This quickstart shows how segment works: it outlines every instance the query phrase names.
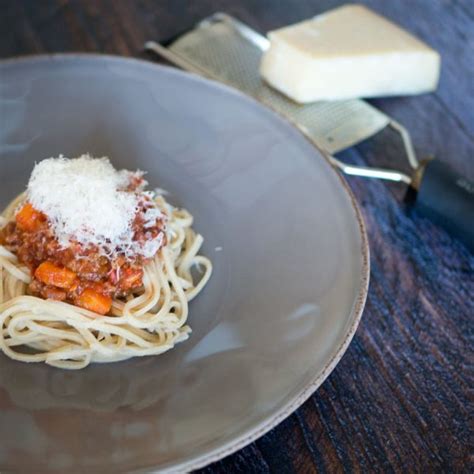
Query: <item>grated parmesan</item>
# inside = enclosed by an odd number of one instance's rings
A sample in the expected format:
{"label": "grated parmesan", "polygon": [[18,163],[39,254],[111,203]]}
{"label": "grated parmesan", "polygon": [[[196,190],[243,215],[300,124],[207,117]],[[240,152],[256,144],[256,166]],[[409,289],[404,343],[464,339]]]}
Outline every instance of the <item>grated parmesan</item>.
{"label": "grated parmesan", "polygon": [[[160,247],[163,240],[162,232],[155,238],[144,243],[133,241],[134,232],[132,226],[139,207],[140,201],[145,196],[152,199],[150,192],[144,192],[143,188],[146,182],[135,191],[126,191],[127,186],[135,179],[142,179],[143,172],[118,171],[113,167],[108,158],[93,158],[88,154],[72,159],[63,157],[46,159],[36,164],[29,181],[27,189],[27,200],[37,209],[45,214],[60,245],[65,248],[75,241],[86,247],[96,246],[101,254],[111,258],[121,253],[128,257],[140,255],[146,258],[152,257]],[[144,212],[145,226],[151,226],[164,215],[153,203]]]}

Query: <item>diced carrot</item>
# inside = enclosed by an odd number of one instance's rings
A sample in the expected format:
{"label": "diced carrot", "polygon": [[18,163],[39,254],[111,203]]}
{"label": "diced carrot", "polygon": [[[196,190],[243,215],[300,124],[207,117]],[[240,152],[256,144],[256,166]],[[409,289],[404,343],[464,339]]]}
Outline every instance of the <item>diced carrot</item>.
{"label": "diced carrot", "polygon": [[143,270],[139,269],[127,268],[122,273],[119,280],[119,284],[122,290],[128,290],[135,287],[140,286],[142,283],[143,274]]}
{"label": "diced carrot", "polygon": [[34,275],[40,281],[48,285],[57,287],[65,289],[69,289],[73,284],[76,278],[76,274],[70,270],[66,268],[59,267],[50,262],[47,261],[40,264],[37,268]]}
{"label": "diced carrot", "polygon": [[46,220],[46,216],[42,213],[34,208],[30,203],[26,203],[18,212],[15,217],[17,225],[21,230],[28,231],[34,231],[38,229]]}
{"label": "diced carrot", "polygon": [[112,303],[112,298],[108,296],[93,290],[87,287],[82,293],[75,298],[75,303],[79,306],[86,309],[97,313],[102,315],[107,314],[110,310]]}

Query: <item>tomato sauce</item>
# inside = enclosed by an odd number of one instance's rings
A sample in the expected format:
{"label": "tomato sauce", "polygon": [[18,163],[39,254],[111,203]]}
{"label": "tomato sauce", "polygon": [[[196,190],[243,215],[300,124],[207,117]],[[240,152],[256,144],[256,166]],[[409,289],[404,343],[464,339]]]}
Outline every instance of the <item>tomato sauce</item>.
{"label": "tomato sauce", "polygon": [[[4,245],[18,257],[19,261],[31,269],[32,281],[29,286],[29,293],[43,298],[69,302],[89,309],[91,293],[110,298],[110,305],[112,298],[124,298],[140,289],[143,284],[143,268],[148,260],[139,255],[133,258],[122,256],[118,253],[118,257],[111,259],[101,254],[97,247],[91,246],[85,248],[81,244],[72,242],[67,248],[62,248],[51,229],[46,216],[35,210],[27,202],[25,212],[20,211],[15,221],[9,222],[0,232],[0,244]],[[142,208],[138,210],[133,223],[134,241],[143,243],[162,234],[162,246],[166,244],[164,217],[152,224],[144,222],[143,211],[150,206],[150,200],[144,200]],[[57,268],[59,274],[68,275],[68,283],[63,285],[47,278],[48,272],[37,272],[43,262],[47,262],[51,269]],[[98,298],[101,308],[105,308],[103,299]],[[27,214],[28,220],[23,222],[22,214]],[[104,314],[108,311],[98,311]],[[72,271],[74,276],[70,278]],[[86,304],[86,296],[89,297]]]}

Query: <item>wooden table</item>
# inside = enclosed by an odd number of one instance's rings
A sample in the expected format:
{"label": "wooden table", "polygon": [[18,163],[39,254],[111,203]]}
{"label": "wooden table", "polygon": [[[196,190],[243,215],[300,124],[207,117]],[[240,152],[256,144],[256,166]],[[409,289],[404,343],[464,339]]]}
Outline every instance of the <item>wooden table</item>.
{"label": "wooden table", "polygon": [[[246,448],[203,470],[208,473],[223,472],[473,472],[469,417],[473,415],[473,374],[474,258],[465,247],[439,228],[416,214],[403,203],[404,186],[351,177],[350,183],[360,203],[366,220],[371,246],[371,283],[365,312],[359,329],[344,358],[322,387],[298,410],[276,428]],[[171,36],[218,10],[233,14],[257,29],[265,31],[306,18],[342,3],[336,0],[231,0],[168,1],[164,0],[0,0],[1,57],[50,52],[89,51],[156,59],[142,52],[143,42],[151,39],[160,40]],[[407,126],[411,132],[419,155],[433,154],[450,163],[472,179],[474,174],[474,2],[470,0],[405,0],[391,1],[361,0],[366,4],[401,24],[440,51],[443,61],[440,86],[436,93],[417,97],[376,100],[374,104]],[[383,133],[377,138],[340,154],[340,158],[355,164],[395,166],[403,160],[399,139],[391,133]]]}

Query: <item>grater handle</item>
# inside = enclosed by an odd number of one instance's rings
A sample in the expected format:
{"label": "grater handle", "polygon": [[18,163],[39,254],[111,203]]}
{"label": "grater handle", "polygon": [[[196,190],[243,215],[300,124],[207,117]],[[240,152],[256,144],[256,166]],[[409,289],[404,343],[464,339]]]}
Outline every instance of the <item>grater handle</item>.
{"label": "grater handle", "polygon": [[431,160],[426,164],[420,181],[418,185],[418,192],[415,203],[415,207],[419,212],[445,228],[452,234],[464,242],[470,250],[474,253],[474,182],[461,175],[446,163],[436,160]]}

